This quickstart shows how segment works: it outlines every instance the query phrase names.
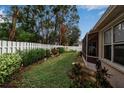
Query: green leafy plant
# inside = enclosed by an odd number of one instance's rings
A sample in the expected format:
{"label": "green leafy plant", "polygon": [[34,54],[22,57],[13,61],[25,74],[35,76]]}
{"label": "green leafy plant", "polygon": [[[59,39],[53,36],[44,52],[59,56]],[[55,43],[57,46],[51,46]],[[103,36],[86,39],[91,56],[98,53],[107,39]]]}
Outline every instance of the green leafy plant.
{"label": "green leafy plant", "polygon": [[48,59],[51,55],[51,52],[48,48],[46,51],[46,56]]}
{"label": "green leafy plant", "polygon": [[36,39],[35,34],[36,33],[33,33],[27,32],[21,29],[17,30],[16,36],[16,40],[19,41],[29,42],[30,41],[31,42],[32,41],[33,43],[34,39],[35,37]]}
{"label": "green leafy plant", "polygon": [[111,74],[108,73],[108,69],[107,69],[104,67],[102,67],[101,62],[100,60],[97,60],[96,65],[96,71],[97,69],[96,76],[96,81],[97,79],[96,83],[96,87],[99,87],[108,88],[112,87],[108,80],[106,79],[111,77]]}
{"label": "green leafy plant", "polygon": [[56,56],[57,55],[59,55],[59,50],[56,48],[52,48],[54,49],[51,49],[52,54]]}
{"label": "green leafy plant", "polygon": [[59,47],[56,49],[58,49],[60,54],[63,53],[65,52],[63,51],[65,51],[63,47]]}
{"label": "green leafy plant", "polygon": [[3,54],[1,55],[0,56],[0,84],[1,84],[10,79],[11,75],[19,69],[21,64],[22,59],[21,58],[19,54]]}
{"label": "green leafy plant", "polygon": [[45,50],[43,49],[31,49],[33,50],[24,51],[20,52],[20,54],[22,58],[23,61],[22,62],[23,66],[27,66],[38,61],[39,60],[43,59],[45,56]]}
{"label": "green leafy plant", "polygon": [[73,62],[73,67],[72,68],[68,74],[69,77],[72,81],[70,87],[73,88],[85,88],[94,87],[94,84],[92,80],[89,80],[89,76],[90,77],[88,72],[86,68],[84,68],[84,64],[83,66],[80,62],[75,62],[74,64]]}

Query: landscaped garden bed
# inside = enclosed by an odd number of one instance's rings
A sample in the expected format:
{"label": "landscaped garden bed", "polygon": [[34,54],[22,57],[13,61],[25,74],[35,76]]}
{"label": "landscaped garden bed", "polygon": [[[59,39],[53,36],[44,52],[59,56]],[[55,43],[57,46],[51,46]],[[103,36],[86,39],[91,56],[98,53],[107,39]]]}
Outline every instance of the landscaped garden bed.
{"label": "landscaped garden bed", "polygon": [[[48,58],[52,55],[56,55],[52,53],[51,50],[47,49],[48,50],[40,49],[32,49],[30,50],[23,51],[19,51],[16,53],[7,53],[0,55],[0,85],[1,87],[8,84],[8,82],[9,82],[13,79],[15,79],[14,76],[15,78],[18,72],[26,67],[35,63],[36,64],[40,61]],[[55,53],[59,54],[63,53],[59,51],[59,50]]]}
{"label": "landscaped garden bed", "polygon": [[97,71],[96,72],[91,69],[87,68],[87,67],[84,63],[82,57],[82,53],[81,51],[78,55],[77,60],[73,63],[73,67],[72,68],[69,72],[68,74],[70,78],[72,81],[70,87],[75,88],[73,87],[78,88],[108,88],[112,87],[112,86],[107,79],[108,77],[109,79],[111,75],[108,73],[108,69],[102,67],[101,64],[100,60],[99,59],[97,63],[96,61],[96,67]]}
{"label": "landscaped garden bed", "polygon": [[76,53],[74,52],[67,52],[69,53],[64,53],[59,56],[55,57],[51,57],[49,58],[45,61],[39,61],[38,64],[34,64],[27,67],[26,67],[22,70],[16,75],[17,77],[16,79],[11,81],[10,83],[6,84],[5,88],[6,87],[28,87],[26,88],[30,87],[41,88],[45,87],[48,88],[52,87],[50,88],[64,87],[62,88],[67,87],[67,89],[70,85],[71,81],[69,78],[67,74],[69,70],[70,70],[72,66],[72,62],[74,61],[76,57]]}

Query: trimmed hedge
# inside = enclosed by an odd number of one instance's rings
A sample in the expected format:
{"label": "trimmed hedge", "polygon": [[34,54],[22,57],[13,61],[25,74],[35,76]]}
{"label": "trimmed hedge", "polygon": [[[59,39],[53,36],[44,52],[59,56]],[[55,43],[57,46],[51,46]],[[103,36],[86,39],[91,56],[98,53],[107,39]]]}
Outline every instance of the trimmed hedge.
{"label": "trimmed hedge", "polygon": [[51,57],[51,51],[48,49],[46,49],[46,56],[47,58]]}
{"label": "trimmed hedge", "polygon": [[60,54],[65,52],[64,48],[62,47],[58,47],[59,52]]}
{"label": "trimmed hedge", "polygon": [[59,52],[57,48],[53,48],[51,49],[52,55],[56,55],[60,53]]}
{"label": "trimmed hedge", "polygon": [[39,60],[43,59],[45,56],[45,50],[43,49],[31,49],[33,50],[23,51],[25,52],[20,52],[20,54],[22,58],[22,62],[23,66],[27,66],[38,61]]}
{"label": "trimmed hedge", "polygon": [[19,54],[3,54],[1,55],[0,56],[0,84],[4,83],[5,81],[9,80],[9,79],[14,72],[18,70],[19,70],[21,63],[22,60]]}

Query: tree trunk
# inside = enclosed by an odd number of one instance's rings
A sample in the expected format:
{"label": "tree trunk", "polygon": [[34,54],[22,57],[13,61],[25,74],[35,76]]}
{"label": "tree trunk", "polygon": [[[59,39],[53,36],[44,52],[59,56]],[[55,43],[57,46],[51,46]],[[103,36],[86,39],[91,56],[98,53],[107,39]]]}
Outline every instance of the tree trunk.
{"label": "tree trunk", "polygon": [[18,13],[19,15],[19,10],[15,10],[17,11],[13,14],[12,19],[12,26],[9,36],[9,40],[11,41],[15,39],[16,28],[16,24]]}

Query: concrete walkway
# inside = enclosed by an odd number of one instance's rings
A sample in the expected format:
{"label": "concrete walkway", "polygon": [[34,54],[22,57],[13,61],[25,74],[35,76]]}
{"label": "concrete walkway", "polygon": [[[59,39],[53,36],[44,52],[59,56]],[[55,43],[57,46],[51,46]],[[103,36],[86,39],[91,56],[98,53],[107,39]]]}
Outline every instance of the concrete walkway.
{"label": "concrete walkway", "polygon": [[[109,70],[108,73],[110,73],[112,75],[110,79],[109,77],[108,80],[113,87],[116,88],[124,88],[124,74],[112,67],[107,64],[102,62],[102,66],[107,67],[105,68]],[[87,62],[88,69],[89,68],[93,70],[96,71],[95,64]]]}
{"label": "concrete walkway", "polygon": [[108,81],[110,81],[111,85],[116,88],[124,88],[124,74],[112,67],[105,63],[103,63],[103,67],[104,66],[109,70],[108,73],[110,73],[112,75],[111,78],[108,78]]}

